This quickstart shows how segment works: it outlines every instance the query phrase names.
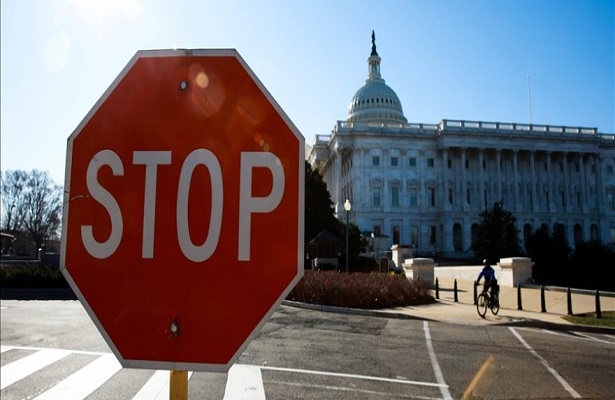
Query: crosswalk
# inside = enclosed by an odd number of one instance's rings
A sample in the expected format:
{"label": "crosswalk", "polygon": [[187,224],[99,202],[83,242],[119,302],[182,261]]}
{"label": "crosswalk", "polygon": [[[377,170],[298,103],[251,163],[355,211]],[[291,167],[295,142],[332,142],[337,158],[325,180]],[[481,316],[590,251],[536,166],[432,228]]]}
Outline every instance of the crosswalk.
{"label": "crosswalk", "polygon": [[[0,387],[1,399],[26,398],[37,400],[73,400],[86,399],[123,369],[113,353],[76,351],[60,349],[16,346],[0,346],[3,361],[0,370]],[[224,400],[246,399],[259,400],[266,400],[260,368],[255,366],[235,364],[229,371],[226,381]],[[24,393],[22,387],[17,394],[10,390],[29,379],[35,381],[44,369],[52,369],[61,361],[76,356],[87,357],[85,364],[59,381],[48,377],[50,382],[45,385],[21,385],[32,389],[33,393]],[[150,376],[135,394],[130,394],[127,398],[134,400],[169,400],[169,370],[150,371]],[[192,372],[188,372],[188,379],[192,377]]]}

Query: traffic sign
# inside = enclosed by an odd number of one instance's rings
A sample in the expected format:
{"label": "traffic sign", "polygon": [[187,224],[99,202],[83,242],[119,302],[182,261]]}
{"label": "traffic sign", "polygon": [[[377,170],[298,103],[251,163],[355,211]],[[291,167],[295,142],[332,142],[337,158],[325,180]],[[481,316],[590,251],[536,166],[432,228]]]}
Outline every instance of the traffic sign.
{"label": "traffic sign", "polygon": [[139,50],[68,139],[67,150],[61,260],[62,273],[124,367],[178,370],[227,371],[253,337],[303,275],[304,138],[236,50]]}

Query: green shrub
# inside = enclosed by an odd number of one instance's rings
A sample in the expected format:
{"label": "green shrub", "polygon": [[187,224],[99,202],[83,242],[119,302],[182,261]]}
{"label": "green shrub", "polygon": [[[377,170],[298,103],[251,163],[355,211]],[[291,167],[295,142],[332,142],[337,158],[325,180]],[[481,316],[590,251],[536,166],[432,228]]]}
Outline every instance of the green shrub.
{"label": "green shrub", "polygon": [[4,288],[68,288],[69,286],[62,274],[58,268],[49,267],[29,266],[18,265],[16,266],[8,266],[0,267],[0,286]]}
{"label": "green shrub", "polygon": [[287,297],[288,300],[314,304],[363,309],[376,309],[416,305],[430,304],[435,302],[430,288],[426,283],[419,281],[410,281],[404,276],[392,275],[384,273],[353,273],[349,274],[332,271],[314,271],[306,270],[304,276]]}

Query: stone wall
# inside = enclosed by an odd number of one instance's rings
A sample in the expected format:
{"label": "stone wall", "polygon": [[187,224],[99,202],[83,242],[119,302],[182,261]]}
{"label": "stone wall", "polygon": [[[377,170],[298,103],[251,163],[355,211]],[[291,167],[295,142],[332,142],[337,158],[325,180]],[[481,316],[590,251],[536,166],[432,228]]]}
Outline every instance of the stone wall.
{"label": "stone wall", "polygon": [[[475,281],[483,267],[482,265],[476,266],[460,266],[440,267],[435,264],[433,259],[429,258],[414,258],[412,259],[406,259],[403,265],[406,275],[410,279],[418,279],[435,284],[435,279],[451,279],[471,281]],[[531,283],[531,268],[534,263],[528,258],[524,257],[502,258],[500,262],[493,266],[499,285],[510,287],[515,287],[519,284],[526,284]]]}

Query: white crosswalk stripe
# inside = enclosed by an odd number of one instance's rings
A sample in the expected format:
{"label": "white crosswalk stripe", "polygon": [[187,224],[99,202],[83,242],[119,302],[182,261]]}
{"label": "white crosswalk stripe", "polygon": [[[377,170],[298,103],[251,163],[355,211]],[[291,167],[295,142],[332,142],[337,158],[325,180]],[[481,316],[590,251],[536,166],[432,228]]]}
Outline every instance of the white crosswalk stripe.
{"label": "white crosswalk stripe", "polygon": [[[165,400],[169,398],[170,386],[170,372],[165,370],[160,370],[155,372],[138,393],[134,396],[132,400]],[[188,372],[188,379],[190,379],[192,372]]]}
{"label": "white crosswalk stripe", "polygon": [[[91,362],[40,394],[33,400],[85,399],[103,385],[123,368],[112,353],[105,353],[31,347],[11,346],[2,345],[0,351],[3,355],[10,350],[22,350],[34,352],[16,360],[8,363],[0,368],[0,378],[2,390],[31,375],[70,355],[86,355],[94,358]],[[236,364],[229,371],[225,391],[224,400],[266,400],[260,367]],[[167,369],[154,372],[135,395],[132,400],[169,400],[170,382],[170,373]],[[188,380],[192,376],[193,372],[188,372]]]}
{"label": "white crosswalk stripe", "polygon": [[0,389],[3,389],[12,384],[70,354],[70,351],[55,349],[38,350],[36,352],[8,364],[2,367],[0,378]]}
{"label": "white crosswalk stripe", "polygon": [[168,395],[169,387],[169,372],[160,370],[155,372],[138,393],[134,396],[132,400],[149,400],[157,398],[161,394],[166,392]]}
{"label": "white crosswalk stripe", "polygon": [[57,385],[34,399],[41,400],[83,399],[93,392],[122,368],[116,357],[112,354],[108,354],[99,357],[61,382]]}
{"label": "white crosswalk stripe", "polygon": [[256,366],[243,365],[235,364],[229,369],[225,393],[224,400],[266,400],[260,367]]}

